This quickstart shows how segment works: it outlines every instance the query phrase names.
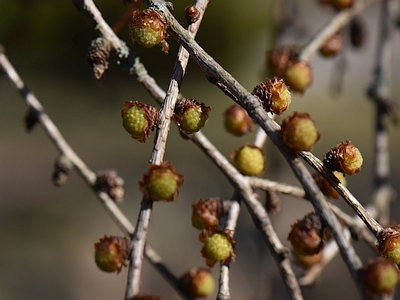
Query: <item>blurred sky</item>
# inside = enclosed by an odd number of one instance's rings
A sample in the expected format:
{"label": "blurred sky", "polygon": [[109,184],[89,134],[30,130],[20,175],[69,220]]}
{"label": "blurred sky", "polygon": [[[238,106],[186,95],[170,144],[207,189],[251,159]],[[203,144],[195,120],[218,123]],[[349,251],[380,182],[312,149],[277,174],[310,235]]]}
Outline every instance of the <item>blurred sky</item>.
{"label": "blurred sky", "polygon": [[[58,153],[39,126],[27,135],[22,120],[27,110],[19,94],[11,88],[5,77],[0,75],[0,239],[2,243],[0,259],[0,299],[122,299],[125,290],[126,272],[117,275],[98,272],[93,259],[93,245],[102,235],[121,234],[90,190],[73,171],[65,187],[55,188],[50,181],[54,161]],[[114,167],[125,180],[126,196],[121,208],[135,225],[141,197],[137,184],[147,169],[154,133],[144,145],[131,139],[121,126],[120,113],[124,101],[136,100],[156,105],[131,75],[119,68],[113,55],[107,77],[99,83],[93,79],[85,62],[86,50],[96,35],[92,25],[74,6],[71,1],[44,1],[0,0],[0,44],[6,48],[6,54],[27,85],[36,95],[70,144],[93,171]],[[317,55],[311,61],[314,71],[314,84],[302,97],[295,95],[287,115],[294,111],[310,112],[323,137],[313,151],[320,158],[329,148],[348,138],[359,147],[365,160],[362,172],[348,181],[350,190],[364,204],[372,193],[374,106],[365,96],[366,89],[371,82],[376,45],[379,6],[375,4],[362,13],[361,19],[366,27],[367,37],[365,47],[356,50],[347,45],[339,58],[323,59]],[[213,196],[229,198],[234,191],[218,170],[193,144],[180,138],[177,128],[172,127],[166,157],[186,179],[177,203],[156,203],[153,213],[148,240],[163,257],[172,271],[179,275],[191,266],[205,264],[199,253],[198,232],[190,226],[190,206],[198,199]],[[210,2],[197,38],[200,45],[249,90],[266,78],[265,53],[276,44],[280,1],[219,1]],[[276,267],[244,207],[236,234],[238,257],[232,267],[231,287],[233,299],[282,299],[286,296]],[[182,94],[211,106],[210,119],[203,131],[224,155],[238,148],[253,137],[233,138],[223,130],[222,113],[233,102],[216,88],[210,85],[194,62],[190,62],[186,77],[182,85]],[[334,11],[310,1],[298,1],[293,27],[280,39],[280,43],[303,44],[334,16]],[[315,288],[305,290],[306,299],[329,299],[354,299],[358,294],[343,263],[339,257],[327,268]],[[119,34],[140,56],[143,63],[162,88],[167,88],[178,45],[175,40],[169,38],[171,49],[167,56],[158,49],[144,49],[129,42],[128,29]],[[288,197],[282,197],[282,211],[272,219],[284,244],[291,223],[311,210],[310,204]],[[298,185],[279,153],[270,143],[265,146],[267,157],[266,177]],[[163,295],[165,299],[178,299],[177,295],[151,266],[144,264],[142,291]],[[398,127],[390,125],[390,141],[392,181],[397,191],[400,174]],[[127,10],[122,1],[95,1],[104,17],[111,25]],[[393,71],[393,94],[396,98],[400,92],[399,31],[394,33]],[[183,8],[192,3],[185,1],[174,1],[174,16],[183,23]],[[335,76],[344,79],[341,94],[332,93],[332,81]],[[375,254],[360,243],[356,243],[363,260]],[[346,73],[338,73],[337,67],[344,59],[347,63]],[[396,218],[400,207],[395,204],[391,215]],[[342,290],[331,284],[332,280],[340,282]],[[349,211],[345,203],[338,205]],[[217,267],[213,271],[217,278]]]}

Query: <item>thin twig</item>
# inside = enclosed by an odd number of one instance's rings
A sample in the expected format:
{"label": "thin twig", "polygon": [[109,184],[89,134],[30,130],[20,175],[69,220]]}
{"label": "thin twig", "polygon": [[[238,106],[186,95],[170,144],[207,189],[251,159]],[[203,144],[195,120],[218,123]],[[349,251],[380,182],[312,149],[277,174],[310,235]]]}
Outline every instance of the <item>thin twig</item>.
{"label": "thin twig", "polygon": [[307,42],[300,52],[299,55],[299,59],[303,61],[309,61],[311,58],[325,42],[329,38],[338,31],[347,25],[355,16],[361,12],[367,7],[372,4],[383,0],[358,0],[351,8],[343,10],[337,13],[337,15],[331,19],[329,23],[323,26],[321,30]]}
{"label": "thin twig", "polygon": [[[187,51],[181,46],[179,49],[169,87],[158,115],[157,128],[153,150],[150,159],[150,163],[158,165],[163,162],[168,134],[170,129],[171,119],[179,94],[179,88],[182,80],[190,57]],[[128,269],[128,277],[125,298],[127,300],[138,294],[141,280],[141,273],[144,247],[146,242],[148,229],[152,210],[152,200],[144,197],[142,201],[141,207],[138,218],[135,232],[132,236],[131,243],[132,253],[131,251],[130,262]],[[189,25],[188,31],[193,38],[196,35],[209,0],[198,0],[195,6],[200,11],[200,18],[196,22]]]}
{"label": "thin twig", "polygon": [[317,212],[321,216],[332,231],[341,251],[341,254],[348,267],[353,278],[357,284],[362,295],[366,294],[360,276],[361,262],[354,249],[342,236],[339,223],[330,210],[325,198],[315,183],[311,175],[299,158],[294,155],[283,145],[278,133],[280,126],[270,119],[256,97],[252,95],[226,71],[189,36],[186,30],[183,29],[163,4],[159,2],[148,1],[152,3],[152,7],[162,14],[165,20],[170,26],[170,32],[188,51],[202,69],[208,79],[223,91],[235,101],[239,103],[246,109],[249,114],[265,131],[284,156],[298,179],[301,182]]}

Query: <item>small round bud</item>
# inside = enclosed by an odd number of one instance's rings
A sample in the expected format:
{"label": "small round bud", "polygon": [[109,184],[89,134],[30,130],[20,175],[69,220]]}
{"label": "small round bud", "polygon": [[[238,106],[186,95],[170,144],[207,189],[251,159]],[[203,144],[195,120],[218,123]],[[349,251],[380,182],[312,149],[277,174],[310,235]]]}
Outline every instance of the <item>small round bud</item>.
{"label": "small round bud", "polygon": [[210,296],[213,292],[215,288],[215,281],[209,269],[203,268],[192,268],[181,277],[180,281],[183,288],[188,294],[194,297],[206,297]]}
{"label": "small round bud", "polygon": [[330,0],[331,4],[335,9],[340,10],[341,10],[352,7],[355,1],[356,0]]}
{"label": "small round bud", "polygon": [[387,258],[391,260],[395,263],[399,265],[400,263],[400,226],[399,225],[386,228],[379,233],[377,237],[377,248],[380,255]]}
{"label": "small round bud", "polygon": [[382,257],[378,257],[370,260],[364,264],[363,269],[363,280],[368,292],[372,296],[379,296],[387,294],[392,294],[398,284],[399,280],[399,271],[396,265],[392,261]]}
{"label": "small round bud", "polygon": [[206,258],[206,262],[207,266],[212,267],[217,261],[221,261],[223,263],[228,263],[232,260],[235,260],[236,254],[235,256],[234,245],[235,243],[231,236],[229,231],[218,230],[215,228],[210,228],[209,230],[205,230],[199,237],[201,242],[203,242],[203,246],[201,250],[201,253],[204,258]]}
{"label": "small round bud", "polygon": [[[330,198],[337,199],[340,197],[339,193],[331,186],[327,180],[318,173],[316,171],[314,174],[313,172],[313,177],[316,183],[324,195]],[[343,174],[343,173],[336,171],[332,172],[338,179],[342,185],[346,186],[346,179]]]}
{"label": "small round bud", "polygon": [[187,21],[189,24],[197,22],[200,16],[200,12],[195,6],[191,5],[192,6],[187,6],[185,9],[185,17]]}
{"label": "small round bud", "polygon": [[224,124],[227,131],[236,136],[241,136],[249,133],[253,124],[253,119],[248,115],[247,111],[238,104],[234,104],[227,109],[224,114]]}
{"label": "small round bud", "polygon": [[344,41],[344,37],[342,32],[338,32],[326,40],[324,44],[320,47],[319,51],[322,56],[329,58],[327,57],[332,57],[336,55],[342,50]]}
{"label": "small round bud", "polygon": [[357,147],[353,145],[350,141],[346,141],[346,143],[341,143],[336,146],[328,151],[325,155],[323,161],[325,166],[331,171],[338,171],[343,173],[349,175],[357,174],[360,170],[363,162],[363,159],[361,154]]}
{"label": "small round bud", "polygon": [[282,121],[280,134],[282,139],[283,143],[294,152],[306,151],[310,151],[319,139],[320,138],[320,134],[317,129],[314,121],[310,117],[307,113],[300,113],[294,112],[293,114],[287,117]]}
{"label": "small round bud", "polygon": [[145,48],[150,48],[155,46],[161,44],[163,52],[168,52],[169,46],[165,40],[168,36],[166,31],[167,25],[162,19],[160,15],[153,9],[149,8],[142,11],[136,10],[134,13],[129,25],[130,29],[130,34],[132,41],[136,43]]}
{"label": "small round bud", "polygon": [[144,142],[150,134],[154,127],[155,122],[157,117],[157,109],[147,104],[141,103],[137,101],[129,101],[124,103],[125,107],[121,110],[122,124],[126,131],[131,134],[131,137],[140,141],[140,142]]}
{"label": "small round bud", "polygon": [[208,112],[212,109],[203,103],[199,103],[193,99],[183,99],[176,104],[174,113],[173,118],[178,125],[180,129],[187,134],[190,134],[198,131],[203,128],[208,119]]}
{"label": "small round bud", "polygon": [[311,214],[306,215],[303,219],[299,220],[291,226],[291,230],[287,238],[291,244],[294,252],[300,255],[313,255],[319,253],[322,249],[324,245],[323,240],[323,228],[321,220],[319,216],[314,213],[309,213]]}
{"label": "small round bud", "polygon": [[272,75],[280,78],[284,77],[285,72],[288,62],[293,60],[297,57],[299,50],[297,46],[289,45],[283,45],[275,48],[267,52],[267,66]]}
{"label": "small round bud", "polygon": [[151,164],[147,173],[144,174],[142,181],[139,182],[139,187],[144,196],[149,198],[155,201],[163,200],[164,201],[173,201],[178,198],[179,190],[183,183],[183,176],[177,172],[171,162],[165,161],[159,165]]}
{"label": "small round bud", "polygon": [[124,190],[123,186],[125,181],[117,175],[119,174],[114,170],[110,169],[106,169],[97,173],[97,177],[95,185],[95,189],[98,191],[103,191],[107,193],[115,202],[123,202]]}
{"label": "small round bud", "polygon": [[309,64],[305,62],[301,61],[291,61],[287,63],[287,64],[283,78],[285,82],[290,88],[290,89],[299,94],[303,94],[306,89],[310,86],[313,80],[313,75],[312,70]]}
{"label": "small round bud", "polygon": [[100,270],[107,272],[114,272],[118,273],[121,271],[122,267],[126,266],[126,261],[129,257],[130,250],[129,243],[128,239],[124,237],[108,236],[110,237],[105,236],[99,240],[99,242],[95,243],[95,261]]}
{"label": "small round bud", "polygon": [[263,105],[267,111],[280,115],[288,108],[291,102],[291,95],[283,79],[279,79],[275,77],[273,80],[268,79],[255,87],[252,93],[256,96],[262,101]]}
{"label": "small round bud", "polygon": [[249,176],[257,176],[261,174],[264,170],[265,166],[265,158],[264,154],[262,150],[256,146],[251,144],[246,144],[240,148],[237,152],[231,153],[233,157],[236,167],[241,174]]}
{"label": "small round bud", "polygon": [[221,204],[221,200],[217,198],[210,198],[203,200],[199,200],[194,204],[192,206],[192,215],[191,220],[192,226],[196,228],[201,230],[212,227],[218,227],[220,217],[222,213]]}

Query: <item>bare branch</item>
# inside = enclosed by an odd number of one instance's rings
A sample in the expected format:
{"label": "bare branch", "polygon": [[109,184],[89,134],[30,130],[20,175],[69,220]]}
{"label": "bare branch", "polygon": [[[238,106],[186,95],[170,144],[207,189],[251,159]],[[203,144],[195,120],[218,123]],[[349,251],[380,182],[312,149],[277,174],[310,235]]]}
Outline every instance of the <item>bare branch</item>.
{"label": "bare branch", "polygon": [[336,16],[327,24],[323,26],[321,30],[313,37],[310,40],[302,49],[299,55],[299,59],[303,61],[309,61],[311,58],[319,49],[325,42],[329,38],[338,31],[347,25],[351,20],[355,16],[364,10],[367,6],[382,0],[357,0],[355,4],[351,8],[338,12]]}

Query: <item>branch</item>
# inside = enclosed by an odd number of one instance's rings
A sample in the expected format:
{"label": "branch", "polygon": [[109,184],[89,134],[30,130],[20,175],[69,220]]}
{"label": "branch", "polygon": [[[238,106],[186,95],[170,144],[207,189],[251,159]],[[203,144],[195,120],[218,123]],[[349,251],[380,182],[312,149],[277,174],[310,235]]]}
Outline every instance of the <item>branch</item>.
{"label": "branch", "polygon": [[299,55],[299,59],[303,61],[309,61],[311,58],[319,49],[326,41],[329,38],[338,31],[347,25],[355,16],[361,12],[370,5],[383,0],[358,0],[351,8],[338,12],[336,16],[327,24],[313,37],[305,45],[301,50]]}
{"label": "branch", "polygon": [[371,100],[375,103],[376,107],[375,136],[375,142],[374,181],[374,188],[372,200],[372,204],[379,210],[379,221],[384,224],[389,224],[390,220],[390,208],[389,204],[394,197],[394,191],[389,181],[390,173],[389,150],[388,121],[389,117],[394,115],[397,110],[396,104],[390,92],[390,73],[392,64],[391,59],[393,47],[393,17],[397,13],[398,2],[384,0],[381,4],[381,13],[379,26],[380,28],[377,45],[378,48],[376,58],[373,80],[367,92]]}

